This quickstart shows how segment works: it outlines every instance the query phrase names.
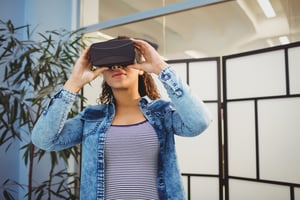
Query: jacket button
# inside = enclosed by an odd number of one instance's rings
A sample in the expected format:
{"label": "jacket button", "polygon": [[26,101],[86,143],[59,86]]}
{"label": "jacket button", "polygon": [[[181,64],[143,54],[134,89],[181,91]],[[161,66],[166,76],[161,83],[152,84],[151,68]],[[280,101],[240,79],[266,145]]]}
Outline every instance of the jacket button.
{"label": "jacket button", "polygon": [[182,96],[183,92],[182,90],[178,88],[178,89],[175,90],[175,92],[178,96]]}
{"label": "jacket button", "polygon": [[159,185],[162,185],[160,186],[164,185],[164,181],[161,177],[159,180]]}
{"label": "jacket button", "polygon": [[162,73],[161,79],[165,81],[169,80],[171,77],[172,76],[168,73],[164,73],[163,75]]}

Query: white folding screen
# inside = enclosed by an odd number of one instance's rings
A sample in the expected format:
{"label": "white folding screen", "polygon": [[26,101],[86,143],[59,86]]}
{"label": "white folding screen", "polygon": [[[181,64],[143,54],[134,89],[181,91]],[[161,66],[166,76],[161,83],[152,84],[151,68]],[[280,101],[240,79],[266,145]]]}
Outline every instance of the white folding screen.
{"label": "white folding screen", "polygon": [[218,161],[219,163],[218,146],[218,106],[217,102],[218,98],[217,91],[218,91],[217,84],[218,83],[217,76],[217,61],[199,61],[195,62],[189,63],[189,85],[195,94],[203,100],[215,100],[215,103],[206,103],[209,109],[213,116],[213,122],[208,130],[196,137],[188,138],[176,137],[176,143],[178,151],[181,168],[183,173],[218,174],[219,172]]}
{"label": "white folding screen", "polygon": [[225,199],[254,199],[258,200],[269,199],[283,199],[290,200],[299,199],[300,175],[299,171],[300,167],[300,158],[298,154],[300,151],[300,125],[299,121],[300,117],[300,47],[281,47],[251,52],[237,55],[225,56],[223,61],[224,67],[223,81],[224,85],[225,122],[225,155],[227,186],[226,184],[227,194]]}
{"label": "white folding screen", "polygon": [[198,136],[190,138],[176,137],[176,146],[178,157],[180,167],[184,177],[184,181],[187,193],[188,199],[204,199],[217,200],[222,198],[222,193],[220,196],[220,158],[219,152],[220,148],[219,117],[219,105],[220,95],[218,94],[219,88],[219,59],[212,59],[210,60],[200,60],[191,62],[191,61],[171,63],[171,65],[175,70],[189,85],[194,93],[206,103],[213,116],[213,122],[209,128],[203,133]]}

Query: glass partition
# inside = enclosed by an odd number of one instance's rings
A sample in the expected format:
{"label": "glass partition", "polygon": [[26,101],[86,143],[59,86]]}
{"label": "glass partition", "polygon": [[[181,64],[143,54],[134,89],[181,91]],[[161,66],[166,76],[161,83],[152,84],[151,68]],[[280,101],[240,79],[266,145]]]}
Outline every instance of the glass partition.
{"label": "glass partition", "polygon": [[99,22],[103,22],[104,21],[109,20],[120,17],[125,16],[139,12],[153,9],[180,2],[185,1],[183,0],[161,0],[147,1],[147,3],[144,2],[146,1],[134,0],[99,0]]}
{"label": "glass partition", "polygon": [[[269,18],[265,16],[262,9],[256,1],[250,0],[234,0],[230,1],[214,0],[209,0],[201,1],[203,5],[210,4],[205,6],[198,6],[189,9],[183,8],[182,12],[178,11],[164,15],[161,13],[165,12],[173,6],[179,3],[182,7],[197,1],[169,0],[141,1],[136,0],[82,0],[82,27],[89,27],[87,32],[97,38],[97,40],[104,40],[121,35],[125,35],[147,39],[156,43],[159,45],[159,51],[165,58],[170,60],[221,56],[243,52],[251,50],[265,48],[295,42],[300,40],[300,1],[292,0],[281,0],[271,1],[276,16]],[[152,14],[151,17],[144,19],[142,14],[146,12]],[[122,22],[123,17],[127,17],[133,21]],[[101,24],[108,23],[112,26],[101,28]]]}

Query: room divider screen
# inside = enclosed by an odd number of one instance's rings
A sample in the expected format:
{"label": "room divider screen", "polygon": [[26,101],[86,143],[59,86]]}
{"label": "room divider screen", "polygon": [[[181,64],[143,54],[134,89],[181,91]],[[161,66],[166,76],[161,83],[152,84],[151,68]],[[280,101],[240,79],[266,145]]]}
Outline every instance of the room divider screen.
{"label": "room divider screen", "polygon": [[184,181],[188,199],[207,199],[214,200],[223,199],[221,169],[222,171],[222,142],[221,119],[221,114],[220,75],[220,58],[211,58],[207,59],[195,59],[185,60],[169,61],[170,64],[177,72],[189,85],[195,94],[199,96],[208,106],[213,116],[213,122],[208,129],[198,136],[190,138],[176,137],[176,145],[179,163]]}
{"label": "room divider screen", "polygon": [[300,75],[300,43],[295,43],[290,45],[282,46],[228,56],[223,57],[223,75],[224,119],[225,175],[224,183],[226,190],[225,194],[225,199],[236,200],[254,200],[263,200],[268,199],[277,200],[289,200],[300,199],[300,158],[299,154],[300,150]]}

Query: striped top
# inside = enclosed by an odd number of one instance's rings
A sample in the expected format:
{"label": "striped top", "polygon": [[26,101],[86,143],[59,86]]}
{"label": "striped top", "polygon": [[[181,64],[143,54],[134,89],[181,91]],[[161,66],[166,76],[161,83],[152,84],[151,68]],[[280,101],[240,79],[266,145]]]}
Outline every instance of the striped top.
{"label": "striped top", "polygon": [[125,200],[158,199],[157,184],[156,185],[157,173],[157,161],[159,150],[158,139],[155,131],[148,121],[143,122],[131,125],[112,125],[108,130],[105,145],[105,192],[107,200]]}

